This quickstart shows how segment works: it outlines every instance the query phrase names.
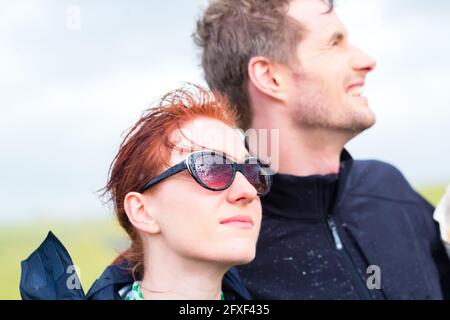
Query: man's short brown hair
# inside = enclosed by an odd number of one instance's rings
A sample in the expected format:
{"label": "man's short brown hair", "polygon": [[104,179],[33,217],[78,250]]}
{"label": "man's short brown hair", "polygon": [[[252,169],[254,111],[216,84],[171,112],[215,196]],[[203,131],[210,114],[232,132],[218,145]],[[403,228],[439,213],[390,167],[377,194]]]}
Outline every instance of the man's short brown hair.
{"label": "man's short brown hair", "polygon": [[[212,90],[217,90],[228,97],[231,104],[235,106],[239,114],[238,125],[243,129],[248,129],[252,117],[249,98],[247,90],[248,78],[247,70],[250,59],[255,56],[263,56],[276,63],[290,64],[297,45],[301,39],[302,29],[297,20],[290,18],[287,14],[291,0],[211,0],[203,15],[197,22],[197,30],[193,36],[195,42],[202,50],[202,65],[206,82]],[[325,1],[330,7],[330,12],[333,8],[333,0]]]}

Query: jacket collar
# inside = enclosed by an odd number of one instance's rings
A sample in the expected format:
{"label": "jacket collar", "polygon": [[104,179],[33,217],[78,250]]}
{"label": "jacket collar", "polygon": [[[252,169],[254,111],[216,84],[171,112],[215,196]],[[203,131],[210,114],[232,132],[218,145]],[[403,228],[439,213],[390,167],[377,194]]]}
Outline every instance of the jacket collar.
{"label": "jacket collar", "polygon": [[[118,264],[108,266],[96,282],[92,286],[86,296],[86,299],[91,300],[95,300],[99,299],[104,300],[122,300],[127,291],[126,289],[130,288],[135,279],[133,277],[129,270],[129,266],[126,260],[125,260]],[[222,281],[222,289],[226,300],[250,300],[252,299],[250,294],[245,287],[236,268],[230,268],[225,274]]]}
{"label": "jacket collar", "polygon": [[[122,300],[125,289],[135,282],[126,259],[119,263],[108,266],[102,274],[95,282],[87,294],[85,294],[80,282],[77,274],[73,267],[74,265],[68,252],[64,246],[54,234],[50,231],[41,245],[26,259],[21,264],[22,270],[20,284],[20,292],[23,300],[46,300],[63,299],[72,300],[76,299],[83,300],[95,300],[99,299],[104,300]],[[222,283],[222,289],[227,300],[246,300],[251,299],[251,295],[244,286],[236,268],[231,268],[224,276]]]}
{"label": "jacket collar", "polygon": [[342,196],[343,187],[348,172],[353,160],[350,154],[344,149],[341,154],[339,174],[303,176],[296,176],[284,174],[274,174],[272,188],[269,194],[261,199],[262,201],[264,215],[276,215],[296,219],[324,219],[327,214],[334,209],[336,204]]}
{"label": "jacket collar", "polygon": [[[125,260],[120,263],[108,266],[101,275],[94,283],[87,294],[85,299],[106,299],[110,300],[115,299],[123,299],[120,294],[122,288],[129,286],[135,281],[129,268],[128,262]],[[99,292],[102,295],[99,298]]]}

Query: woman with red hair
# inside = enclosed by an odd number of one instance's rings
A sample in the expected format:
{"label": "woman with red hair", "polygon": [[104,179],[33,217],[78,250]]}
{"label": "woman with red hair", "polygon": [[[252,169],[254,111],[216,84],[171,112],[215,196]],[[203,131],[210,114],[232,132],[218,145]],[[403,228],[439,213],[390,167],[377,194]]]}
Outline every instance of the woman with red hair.
{"label": "woman with red hair", "polygon": [[[109,178],[104,193],[110,195],[119,222],[131,239],[131,247],[121,254],[94,284],[85,299],[220,299],[250,298],[233,266],[248,263],[254,258],[261,220],[261,205],[259,197],[265,195],[270,189],[270,176],[263,165],[248,154],[241,136],[235,127],[236,117],[225,98],[198,87],[191,87],[171,92],[162,98],[157,106],[148,109],[126,135],[111,166]],[[62,261],[70,259],[61,259],[64,252],[62,244],[50,233],[47,239],[56,250],[38,250],[32,254],[41,255],[39,259],[29,259],[22,263],[23,273],[29,274],[33,272],[32,262],[47,260],[49,254],[58,254]],[[30,292],[23,274],[21,284],[21,293],[24,298],[36,298],[38,291]]]}

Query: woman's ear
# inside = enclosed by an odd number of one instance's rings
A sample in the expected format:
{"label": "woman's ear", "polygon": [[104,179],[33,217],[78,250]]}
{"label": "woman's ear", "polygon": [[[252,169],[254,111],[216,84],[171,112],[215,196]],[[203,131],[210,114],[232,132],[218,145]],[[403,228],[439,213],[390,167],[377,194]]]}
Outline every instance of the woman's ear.
{"label": "woman's ear", "polygon": [[257,56],[250,59],[248,66],[248,71],[249,79],[253,85],[255,87],[261,92],[277,100],[285,101],[287,98],[286,82],[284,78],[286,75],[281,65],[275,64],[265,57]]}
{"label": "woman's ear", "polygon": [[154,213],[150,204],[148,203],[150,202],[146,195],[136,192],[130,192],[125,196],[124,203],[124,209],[127,215],[129,220],[134,227],[143,232],[151,234],[156,234],[160,232],[160,228],[156,219]]}

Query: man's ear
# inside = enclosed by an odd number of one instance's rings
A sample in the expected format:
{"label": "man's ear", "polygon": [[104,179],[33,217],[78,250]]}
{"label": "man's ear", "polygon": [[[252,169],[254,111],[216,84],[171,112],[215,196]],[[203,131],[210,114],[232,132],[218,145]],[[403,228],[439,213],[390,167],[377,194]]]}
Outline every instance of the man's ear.
{"label": "man's ear", "polygon": [[127,215],[129,220],[134,227],[143,232],[151,234],[156,234],[160,232],[160,228],[156,219],[155,218],[154,213],[148,199],[146,198],[147,196],[137,192],[130,192],[125,196],[124,203],[124,209]]}
{"label": "man's ear", "polygon": [[254,86],[260,91],[276,100],[285,101],[287,98],[286,82],[284,78],[287,76],[281,65],[272,63],[270,60],[264,57],[259,56],[257,57],[252,57],[249,62],[248,67],[248,71],[249,79]]}

